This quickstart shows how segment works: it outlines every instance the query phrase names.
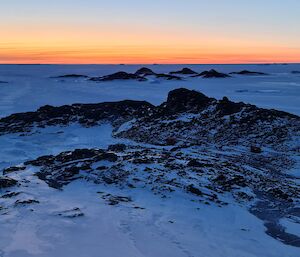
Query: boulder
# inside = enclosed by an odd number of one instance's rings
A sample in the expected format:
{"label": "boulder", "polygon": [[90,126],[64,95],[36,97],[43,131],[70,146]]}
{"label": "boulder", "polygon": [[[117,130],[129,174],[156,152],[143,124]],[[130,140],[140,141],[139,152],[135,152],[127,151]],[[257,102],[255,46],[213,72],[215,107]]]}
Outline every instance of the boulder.
{"label": "boulder", "polygon": [[199,92],[182,88],[178,89],[176,89],[172,91],[168,94],[167,102],[163,104],[164,108],[169,112],[175,113],[186,112],[197,112],[203,109],[209,105],[211,103],[212,99]]}

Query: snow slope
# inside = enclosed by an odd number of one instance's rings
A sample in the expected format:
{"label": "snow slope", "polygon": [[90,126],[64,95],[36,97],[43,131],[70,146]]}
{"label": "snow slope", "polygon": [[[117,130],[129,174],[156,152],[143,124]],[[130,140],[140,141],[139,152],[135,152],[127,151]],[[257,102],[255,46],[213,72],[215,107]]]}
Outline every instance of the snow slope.
{"label": "snow slope", "polygon": [[[46,183],[33,175],[35,168],[31,167],[8,175],[22,182],[22,186],[13,189],[20,194],[11,198],[0,198],[0,257],[120,257],[166,257],[170,256],[179,257],[299,257],[299,248],[283,244],[266,234],[263,222],[247,210],[242,204],[235,202],[229,194],[225,196],[229,205],[224,206],[200,204],[193,197],[179,191],[162,198],[145,188],[131,189],[79,180],[69,184],[62,191],[48,187]],[[154,104],[161,104],[166,98],[169,91],[175,88],[184,87],[198,90],[212,97],[221,98],[226,95],[232,100],[248,102],[262,107],[279,109],[300,115],[300,76],[289,72],[300,69],[300,65],[189,65],[194,70],[201,71],[213,68],[226,73],[245,69],[269,73],[269,76],[236,76],[226,79],[213,79],[187,78],[183,81],[160,81],[152,80],[144,82],[122,81],[100,83],[90,82],[83,79],[54,79],[49,77],[73,73],[94,76],[105,75],[121,70],[133,72],[142,66],[112,65],[0,65],[0,81],[9,81],[0,85],[0,116],[3,117],[16,112],[33,111],[45,104],[58,105],[78,103],[94,103],[127,99],[146,100]],[[0,170],[41,156],[79,148],[106,148],[112,144],[121,143],[144,146],[129,140],[112,137],[112,126],[108,124],[87,128],[73,124],[66,127],[48,127],[30,135],[9,134],[0,136]],[[132,198],[132,202],[122,202],[116,206],[107,204],[106,194],[128,197]],[[299,220],[295,217],[291,217],[295,219],[283,219],[282,224],[295,234],[300,230]],[[154,65],[149,67],[157,72],[168,72],[178,70],[186,66],[178,65]],[[16,205],[16,201],[37,200],[39,204],[24,204]],[[8,191],[0,188],[0,196],[5,195]],[[292,171],[299,175],[299,165]],[[119,131],[128,129],[125,124]]]}

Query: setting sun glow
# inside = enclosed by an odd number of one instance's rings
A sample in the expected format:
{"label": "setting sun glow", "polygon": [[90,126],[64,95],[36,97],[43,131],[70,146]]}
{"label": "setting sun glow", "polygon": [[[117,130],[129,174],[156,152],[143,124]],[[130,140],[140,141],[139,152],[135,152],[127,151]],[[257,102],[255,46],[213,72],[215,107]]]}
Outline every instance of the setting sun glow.
{"label": "setting sun glow", "polygon": [[[195,0],[187,1],[146,1],[141,4],[135,0],[125,2],[114,0],[109,2],[92,0],[86,1],[55,0],[50,3],[35,0],[23,1],[12,0],[1,4],[0,15],[0,63],[68,63],[73,64],[77,63],[88,64],[104,63],[111,64],[126,63],[130,64],[138,63],[246,63],[285,62],[300,62],[300,33],[293,24],[300,24],[300,19],[296,10],[300,9],[299,1],[288,0],[285,8],[279,8],[277,0],[272,1],[273,5],[265,13],[262,9],[264,4],[259,1],[223,1],[203,1]],[[89,2],[89,7],[83,3]]]}

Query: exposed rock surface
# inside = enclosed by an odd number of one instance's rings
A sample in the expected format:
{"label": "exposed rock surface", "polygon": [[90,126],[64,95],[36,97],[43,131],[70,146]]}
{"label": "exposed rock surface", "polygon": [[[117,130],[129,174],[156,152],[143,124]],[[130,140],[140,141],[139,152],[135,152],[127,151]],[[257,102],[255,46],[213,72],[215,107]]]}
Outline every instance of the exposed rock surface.
{"label": "exposed rock surface", "polygon": [[176,74],[189,75],[193,75],[198,74],[198,73],[189,68],[183,68],[183,69],[178,71],[170,72],[170,74]]}
{"label": "exposed rock surface", "polygon": [[3,170],[3,175],[6,175],[10,173],[20,171],[25,170],[25,167],[23,166],[18,167],[14,166],[13,167],[9,167],[9,168]]}
{"label": "exposed rock surface", "polygon": [[35,160],[26,162],[25,165],[30,165],[35,166],[42,167],[40,171],[36,173],[39,178],[47,182],[49,186],[56,188],[60,188],[65,185],[76,179],[81,178],[80,174],[82,170],[83,171],[92,171],[91,164],[99,162],[105,160],[111,162],[116,162],[118,158],[115,154],[106,152],[102,150],[94,149],[77,149],[73,151],[64,152],[56,156],[51,155],[45,156],[40,157]]}
{"label": "exposed rock surface", "polygon": [[145,67],[144,67],[140,69],[135,72],[135,75],[140,76],[148,76],[155,75],[157,74],[150,69]]}
{"label": "exposed rock surface", "polygon": [[162,145],[166,144],[167,139],[174,138],[180,143],[199,144],[199,142],[212,143],[223,145],[233,144],[254,145],[271,145],[277,148],[287,147],[286,142],[299,134],[300,120],[298,116],[280,111],[263,109],[249,104],[232,102],[225,97],[220,101],[206,96],[201,93],[185,89],[178,89],[170,92],[167,101],[161,105],[156,107],[146,102],[128,101],[94,104],[77,104],[59,107],[45,106],[34,112],[16,114],[0,119],[0,134],[32,131],[36,126],[41,127],[66,124],[77,122],[85,126],[95,126],[102,122],[111,122],[116,129],[122,124],[130,121],[131,125],[127,129],[114,134],[119,137],[128,138],[140,142]]}
{"label": "exposed rock surface", "polygon": [[182,89],[178,89],[169,93],[167,102],[156,108],[151,114],[136,120],[128,130],[121,132],[118,136],[132,139],[136,141],[162,145],[166,144],[166,140],[171,137],[176,138],[178,142],[188,144],[213,143],[223,145],[233,144],[252,145],[272,145],[277,148],[289,147],[285,143],[293,138],[293,136],[299,136],[300,120],[298,116],[279,111],[262,109],[255,106],[243,103],[237,103],[229,101],[226,97],[219,101],[215,99],[209,98],[199,92]]}
{"label": "exposed rock surface", "polygon": [[0,189],[11,187],[17,185],[17,181],[11,178],[0,176]]}
{"label": "exposed rock surface", "polygon": [[119,80],[133,80],[142,81],[146,81],[147,79],[143,77],[136,74],[126,73],[128,72],[124,72],[120,71],[122,72],[113,73],[113,74],[100,77],[96,77],[90,78],[91,81],[100,82],[110,81]]}
{"label": "exposed rock surface", "polygon": [[259,72],[250,71],[246,70],[243,70],[239,72],[232,72],[229,74],[244,75],[268,75],[267,73]]}
{"label": "exposed rock surface", "polygon": [[59,125],[66,125],[73,122],[77,122],[85,126],[90,126],[97,125],[98,122],[109,121],[115,123],[122,123],[133,118],[145,115],[144,114],[155,107],[149,103],[142,101],[131,101],[127,100],[119,102],[111,102],[96,104],[79,104],[67,105],[59,107],[55,107],[47,105],[42,107],[35,112],[17,113],[4,118],[0,119],[0,134],[31,131],[36,126],[41,127]]}
{"label": "exposed rock surface", "polygon": [[[288,176],[286,172],[295,166],[295,156],[299,153],[300,117],[284,112],[259,108],[253,105],[233,102],[225,97],[220,100],[210,98],[199,92],[180,88],[170,92],[166,102],[158,106],[154,106],[147,102],[131,101],[124,101],[112,103],[88,104],[77,104],[59,107],[45,106],[34,112],[14,114],[0,120],[0,133],[33,132],[38,127],[65,125],[76,122],[86,126],[96,126],[102,122],[110,122],[114,127],[114,137],[134,140],[135,144],[119,144],[111,145],[106,149],[79,149],[41,157],[4,170],[7,177],[0,177],[0,188],[6,188],[18,185],[26,187],[28,181],[12,179],[23,172],[34,170],[35,177],[44,181],[51,187],[63,190],[65,185],[79,179],[127,189],[146,189],[162,197],[166,198],[176,191],[186,194],[194,201],[206,204],[213,204],[221,207],[233,200],[249,209],[254,214],[265,222],[268,234],[287,244],[298,246],[299,238],[295,235],[289,235],[279,223],[279,219],[291,214],[299,204],[300,190],[293,176]],[[131,197],[105,194],[101,197],[110,205],[129,204]],[[81,217],[84,213],[76,208],[59,212],[57,215],[65,217]],[[19,209],[24,205],[38,203],[38,199],[26,198],[14,200]],[[3,199],[19,197],[19,192],[6,192]],[[146,143],[138,146],[138,142]]]}
{"label": "exposed rock surface", "polygon": [[230,77],[230,75],[223,73],[221,73],[213,69],[212,69],[208,71],[205,71],[197,75],[193,76],[194,77],[211,78],[226,78]]}
{"label": "exposed rock surface", "polygon": [[176,81],[182,80],[182,78],[178,76],[167,74],[156,74],[156,78],[160,79],[173,80],[178,80]]}
{"label": "exposed rock surface", "polygon": [[111,145],[108,147],[108,151],[120,152],[124,152],[127,148],[128,147],[124,144],[113,144],[115,145]]}
{"label": "exposed rock surface", "polygon": [[65,74],[67,75],[62,75],[54,77],[50,77],[53,78],[87,78],[89,77],[85,75],[75,74]]}

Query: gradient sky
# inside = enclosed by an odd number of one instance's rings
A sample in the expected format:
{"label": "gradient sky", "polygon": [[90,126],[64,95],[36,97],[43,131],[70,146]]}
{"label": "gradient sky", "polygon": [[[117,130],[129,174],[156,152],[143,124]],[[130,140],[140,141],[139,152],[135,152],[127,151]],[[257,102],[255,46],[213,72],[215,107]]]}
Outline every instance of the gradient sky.
{"label": "gradient sky", "polygon": [[300,62],[300,0],[294,0],[2,0],[0,6],[0,63],[249,63],[282,62]]}

